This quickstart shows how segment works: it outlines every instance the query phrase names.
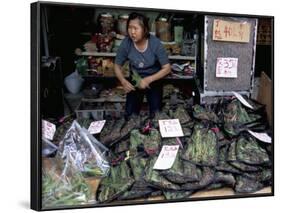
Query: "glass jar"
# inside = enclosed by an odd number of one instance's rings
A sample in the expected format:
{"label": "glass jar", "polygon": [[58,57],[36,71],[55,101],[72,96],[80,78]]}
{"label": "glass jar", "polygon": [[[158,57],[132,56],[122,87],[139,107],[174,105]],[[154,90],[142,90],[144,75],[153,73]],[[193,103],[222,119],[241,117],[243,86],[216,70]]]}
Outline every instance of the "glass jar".
{"label": "glass jar", "polygon": [[106,34],[112,32],[114,28],[114,21],[113,16],[109,13],[104,13],[100,15],[101,32],[102,34]]}
{"label": "glass jar", "polygon": [[156,23],[156,36],[162,41],[168,42],[171,41],[171,27],[170,23],[167,18],[161,17],[156,21],[155,25]]}
{"label": "glass jar", "polygon": [[128,17],[130,17],[126,14],[122,14],[124,15],[120,15],[118,18],[117,29],[119,34],[126,36],[127,34],[127,25]]}
{"label": "glass jar", "polygon": [[183,39],[184,28],[183,26],[184,18],[178,17],[174,17],[173,20],[173,25],[174,37],[174,41],[179,44],[182,43]]}

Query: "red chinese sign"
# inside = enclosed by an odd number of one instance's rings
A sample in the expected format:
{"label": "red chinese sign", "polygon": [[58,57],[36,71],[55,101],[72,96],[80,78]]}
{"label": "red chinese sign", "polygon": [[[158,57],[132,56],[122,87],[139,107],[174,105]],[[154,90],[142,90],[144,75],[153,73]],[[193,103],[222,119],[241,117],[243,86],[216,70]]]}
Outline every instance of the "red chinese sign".
{"label": "red chinese sign", "polygon": [[213,40],[222,41],[237,42],[241,42],[248,43],[250,40],[250,32],[251,24],[246,22],[236,22],[224,21],[219,19],[215,19],[214,21],[213,30]]}

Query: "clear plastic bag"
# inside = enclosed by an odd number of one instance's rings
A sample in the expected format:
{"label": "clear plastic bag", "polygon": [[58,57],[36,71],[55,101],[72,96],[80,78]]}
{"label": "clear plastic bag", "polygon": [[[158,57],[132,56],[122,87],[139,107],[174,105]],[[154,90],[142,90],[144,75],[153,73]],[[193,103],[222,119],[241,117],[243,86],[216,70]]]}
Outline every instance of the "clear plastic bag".
{"label": "clear plastic bag", "polygon": [[60,175],[55,166],[49,170],[47,169],[43,169],[42,188],[42,204],[43,208],[53,207],[58,206],[77,205],[82,204],[89,203],[91,192],[90,188],[83,176],[78,170],[73,161],[69,152],[66,157],[64,167]]}
{"label": "clear plastic bag", "polygon": [[59,153],[64,160],[70,154],[70,158],[74,163],[80,172],[81,171],[84,176],[89,177],[87,176],[96,177],[103,177],[107,175],[110,166],[105,156],[108,149],[89,133],[86,129],[81,127],[78,122],[74,121],[69,129],[66,134],[63,140],[60,142]]}
{"label": "clear plastic bag", "polygon": [[42,156],[45,157],[53,157],[55,154],[58,148],[57,146],[50,141],[44,137],[42,137]]}

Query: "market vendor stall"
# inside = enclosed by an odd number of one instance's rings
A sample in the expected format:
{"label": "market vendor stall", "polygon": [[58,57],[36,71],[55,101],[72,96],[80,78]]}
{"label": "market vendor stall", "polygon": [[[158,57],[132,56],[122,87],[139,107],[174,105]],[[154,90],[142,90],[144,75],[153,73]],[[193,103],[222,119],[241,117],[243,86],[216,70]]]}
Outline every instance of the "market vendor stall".
{"label": "market vendor stall", "polygon": [[[257,38],[262,38],[258,31],[270,34],[273,27],[273,18],[262,16],[133,8],[106,6],[79,6],[62,7],[55,4],[38,2],[32,4],[32,14],[38,19],[32,22],[33,31],[31,40],[37,42],[32,49],[32,163],[37,166],[32,166],[32,208],[38,210],[48,210],[81,207],[111,206],[129,204],[158,203],[207,199],[230,198],[274,195],[274,142],[272,86],[273,70],[257,71],[263,75],[257,80],[256,65],[262,65],[262,61],[256,62]],[[273,38],[262,44],[273,46]],[[64,25],[71,26],[67,33],[62,30]],[[261,30],[267,25],[271,25],[268,30]],[[270,72],[272,76],[265,75]]]}
{"label": "market vendor stall", "polygon": [[[272,168],[271,153],[271,144],[266,139],[259,136],[259,132],[271,134],[268,123],[265,119],[265,106],[250,99],[243,99],[249,106],[245,106],[234,96],[227,98],[222,98],[218,104],[204,105],[190,105],[178,95],[176,101],[171,98],[167,100],[162,112],[158,113],[152,121],[146,114],[126,120],[119,116],[106,117],[102,124],[102,128],[97,126],[97,121],[81,118],[76,121],[70,117],[60,125],[54,138],[60,140],[54,140],[58,148],[54,158],[43,158],[44,173],[55,172],[58,179],[75,191],[80,196],[72,198],[66,197],[64,201],[52,194],[52,190],[59,190],[58,185],[54,184],[55,189],[48,185],[43,190],[43,200],[49,200],[54,196],[52,203],[45,202],[45,207],[52,206],[68,205],[68,199],[70,199],[69,203],[96,205],[108,203],[117,204],[135,201],[139,202],[181,199],[192,199],[200,197],[232,196],[271,193]],[[73,174],[78,175],[82,185],[78,189],[73,188]],[[177,121],[182,132],[182,136],[172,136],[177,133],[175,120]],[[43,185],[51,182],[57,180],[43,179]],[[68,173],[67,179],[71,182],[65,183],[64,179]],[[71,164],[72,172],[67,172]],[[96,124],[94,130],[92,124]]]}

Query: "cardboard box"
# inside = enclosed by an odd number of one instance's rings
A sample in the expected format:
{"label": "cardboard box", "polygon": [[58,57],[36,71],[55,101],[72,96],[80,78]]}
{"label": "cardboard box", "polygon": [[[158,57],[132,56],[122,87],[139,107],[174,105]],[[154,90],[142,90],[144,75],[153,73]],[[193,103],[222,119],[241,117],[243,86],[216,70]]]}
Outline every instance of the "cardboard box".
{"label": "cardboard box", "polygon": [[273,95],[272,86],[272,81],[263,71],[261,74],[259,92],[258,91],[257,101],[258,101],[263,104],[266,105],[266,111],[269,123],[269,124],[272,128],[273,116],[273,104],[273,100],[272,93]]}

